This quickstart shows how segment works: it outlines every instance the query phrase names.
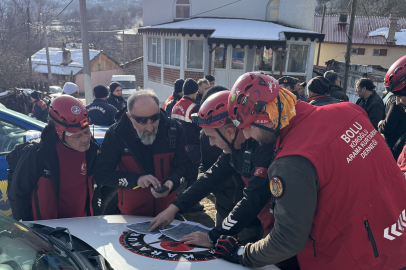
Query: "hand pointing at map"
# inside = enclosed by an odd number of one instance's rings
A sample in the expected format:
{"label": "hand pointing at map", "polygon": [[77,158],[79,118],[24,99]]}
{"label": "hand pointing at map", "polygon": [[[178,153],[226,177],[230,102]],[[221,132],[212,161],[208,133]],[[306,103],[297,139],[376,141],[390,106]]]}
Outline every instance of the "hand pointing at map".
{"label": "hand pointing at map", "polygon": [[212,248],[215,246],[211,243],[210,242],[208,236],[208,234],[203,232],[197,231],[199,232],[194,232],[189,234],[185,236],[180,239],[180,242],[184,244],[193,245],[204,247]]}
{"label": "hand pointing at map", "polygon": [[165,227],[173,221],[176,213],[179,211],[179,208],[172,204],[168,207],[168,208],[159,214],[153,219],[150,221],[151,227],[149,231],[152,231],[160,225],[162,224],[162,228],[165,229]]}

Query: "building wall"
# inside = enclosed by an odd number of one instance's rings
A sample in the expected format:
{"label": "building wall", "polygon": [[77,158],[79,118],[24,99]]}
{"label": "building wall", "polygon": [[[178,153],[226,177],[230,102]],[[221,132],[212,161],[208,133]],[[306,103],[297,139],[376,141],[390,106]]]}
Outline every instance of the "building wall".
{"label": "building wall", "polygon": [[[124,71],[120,68],[118,69],[111,70],[99,71],[91,72],[92,88],[92,90],[95,86],[100,85],[108,86],[111,82],[112,75],[122,75]],[[82,73],[75,75],[75,82],[78,86],[79,92],[85,92],[84,85],[84,78],[83,73]]]}
{"label": "building wall", "polygon": [[[364,55],[351,55],[351,63],[361,65],[377,65],[381,66],[385,68],[389,68],[392,64],[402,56],[406,55],[406,47],[372,46],[374,45],[364,45],[360,48],[365,48],[365,52]],[[338,44],[322,43],[321,47],[319,65],[324,67],[326,62],[333,59],[337,61],[345,61],[346,44]],[[387,56],[373,56],[373,49],[387,49]],[[316,66],[317,59],[317,55],[319,43],[316,46],[316,51],[314,59],[314,63]],[[354,45],[353,48],[358,48],[360,45]]]}
{"label": "building wall", "polygon": [[91,72],[105,71],[110,70],[120,69],[120,66],[118,65],[104,54],[100,54],[95,60],[91,62],[90,67]]}
{"label": "building wall", "polygon": [[170,86],[174,86],[174,82],[178,79],[180,78],[180,69],[170,68],[164,67],[164,74],[163,83],[166,85]]}
{"label": "building wall", "polygon": [[313,31],[314,17],[315,12],[316,0],[280,0],[279,13],[278,22],[282,24],[302,29]]}
{"label": "building wall", "polygon": [[143,58],[142,56],[126,64],[125,69],[126,67],[125,74],[128,75],[135,75],[137,84],[137,86],[141,88],[142,90],[144,87],[144,81],[143,62]]}

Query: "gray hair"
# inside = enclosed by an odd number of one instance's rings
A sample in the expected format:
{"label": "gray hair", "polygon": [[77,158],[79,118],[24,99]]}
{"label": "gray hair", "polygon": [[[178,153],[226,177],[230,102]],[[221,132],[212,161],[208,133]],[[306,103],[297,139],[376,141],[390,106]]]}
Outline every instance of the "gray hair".
{"label": "gray hair", "polygon": [[136,101],[141,98],[148,97],[153,98],[156,103],[158,106],[159,108],[159,99],[156,94],[152,89],[144,89],[132,93],[127,102],[127,110],[130,114],[135,102]]}
{"label": "gray hair", "polygon": [[203,78],[204,79],[199,79],[197,83],[199,87],[199,90],[201,88],[202,84],[206,84],[210,85],[210,83],[207,79]]}

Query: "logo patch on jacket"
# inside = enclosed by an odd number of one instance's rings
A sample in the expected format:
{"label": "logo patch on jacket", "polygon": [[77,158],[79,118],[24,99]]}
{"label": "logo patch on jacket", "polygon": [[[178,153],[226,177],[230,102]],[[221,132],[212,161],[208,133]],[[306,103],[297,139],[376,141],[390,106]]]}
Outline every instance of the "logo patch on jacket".
{"label": "logo patch on jacket", "polygon": [[87,173],[87,165],[85,160],[81,165],[81,173],[82,175],[86,175]]}
{"label": "logo patch on jacket", "polygon": [[270,188],[272,195],[276,198],[281,197],[283,194],[284,190],[283,183],[281,179],[282,178],[276,177],[278,176],[273,176],[270,181]]}

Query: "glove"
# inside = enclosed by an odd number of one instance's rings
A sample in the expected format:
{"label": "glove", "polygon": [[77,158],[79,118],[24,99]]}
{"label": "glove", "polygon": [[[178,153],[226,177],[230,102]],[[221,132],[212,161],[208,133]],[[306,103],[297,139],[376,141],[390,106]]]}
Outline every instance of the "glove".
{"label": "glove", "polygon": [[215,254],[219,257],[233,263],[240,264],[240,263],[237,252],[238,250],[241,246],[235,238],[229,236],[223,235],[218,239],[216,246],[216,250]]}

